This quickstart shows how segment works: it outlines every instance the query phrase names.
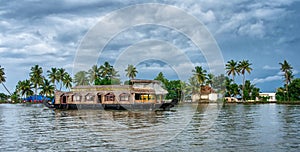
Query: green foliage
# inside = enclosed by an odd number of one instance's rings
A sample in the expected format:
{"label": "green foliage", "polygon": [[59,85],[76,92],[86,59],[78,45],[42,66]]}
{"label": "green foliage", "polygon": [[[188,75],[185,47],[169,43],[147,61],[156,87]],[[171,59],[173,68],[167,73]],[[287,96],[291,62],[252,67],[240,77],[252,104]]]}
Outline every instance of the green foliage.
{"label": "green foliage", "polygon": [[255,100],[257,96],[258,98],[259,96],[259,91],[260,89],[255,87],[254,84],[253,86],[249,80],[246,80],[245,83],[243,91],[243,100]]}
{"label": "green foliage", "polygon": [[89,83],[88,77],[87,76],[87,72],[83,71],[80,71],[76,73],[74,79],[74,84],[75,82],[76,86],[83,85],[88,85]]}
{"label": "green foliage", "polygon": [[157,77],[153,79],[156,80],[157,80],[161,82],[165,85],[168,83],[168,78],[167,80],[161,71],[157,76]]}
{"label": "green foliage", "polygon": [[238,62],[234,61],[235,60],[231,60],[227,62],[225,66],[226,66],[226,72],[228,75],[229,76],[231,75],[232,76],[232,80],[234,81],[234,77],[238,74],[239,74]]}
{"label": "green foliage", "polygon": [[[286,96],[288,101],[290,101],[289,89],[288,87],[291,82],[293,78],[292,70],[293,68],[285,59],[283,63],[279,63],[281,66],[280,70],[284,73],[285,85],[285,91],[284,91],[285,93],[283,94],[287,94],[284,96]],[[283,97],[278,97],[278,99],[282,98]]]}
{"label": "green foliage", "polygon": [[127,69],[125,69],[126,73],[126,76],[130,78],[131,79],[133,79],[137,76],[135,75],[139,72],[135,69],[137,68],[132,65],[128,65]]}
{"label": "green foliage", "polygon": [[29,80],[25,80],[23,81],[19,81],[16,87],[16,92],[17,92],[22,96],[26,95],[25,96],[27,97],[32,95],[35,93],[32,91],[32,87],[33,89],[31,82]]}
{"label": "green foliage", "polygon": [[31,68],[30,77],[30,81],[35,89],[35,93],[36,95],[39,87],[40,86],[43,84],[44,78],[42,75],[43,73],[42,67],[38,66],[40,65],[36,65],[32,67]]}
{"label": "green foliage", "polygon": [[39,88],[41,89],[40,94],[43,95],[50,96],[54,94],[54,87],[50,82],[49,80],[45,79],[43,85]]}
{"label": "green foliage", "polygon": [[9,97],[9,96],[3,93],[0,93],[0,101],[7,101]]}
{"label": "green foliage", "polygon": [[259,100],[262,101],[266,102],[267,101],[271,98],[268,96],[259,96]]}
{"label": "green foliage", "polygon": [[10,97],[12,102],[14,103],[18,103],[21,102],[20,98],[17,92],[15,92],[10,96],[12,97]]}
{"label": "green foliage", "polygon": [[300,101],[300,78],[295,78],[297,79],[292,80],[290,84],[289,83],[287,87],[289,91],[287,92],[285,88],[281,87],[277,89],[276,95],[276,99],[279,101],[288,101],[286,100],[293,101]]}
{"label": "green foliage", "polygon": [[195,76],[197,80],[200,85],[204,85],[202,84],[206,81],[207,77],[206,79],[207,73],[206,69],[205,71],[201,66],[196,66],[194,70],[192,72],[194,73],[194,77]]}
{"label": "green foliage", "polygon": [[167,90],[168,92],[167,96],[166,94],[166,99],[181,99],[182,97],[182,87],[181,87],[183,83],[179,80],[173,80],[169,81],[168,78],[167,80],[161,71],[154,80],[157,80],[163,83],[163,88]]}
{"label": "green foliage", "polygon": [[171,80],[170,82],[169,80],[167,84],[165,84],[166,88],[168,91],[168,93],[166,97],[168,99],[181,99],[182,90],[181,85],[181,81],[179,80]]}
{"label": "green foliage", "polygon": [[225,91],[226,87],[226,76],[223,74],[220,75],[215,77],[214,77],[212,82],[212,86],[214,89],[216,91],[220,93],[225,93],[222,91]]}

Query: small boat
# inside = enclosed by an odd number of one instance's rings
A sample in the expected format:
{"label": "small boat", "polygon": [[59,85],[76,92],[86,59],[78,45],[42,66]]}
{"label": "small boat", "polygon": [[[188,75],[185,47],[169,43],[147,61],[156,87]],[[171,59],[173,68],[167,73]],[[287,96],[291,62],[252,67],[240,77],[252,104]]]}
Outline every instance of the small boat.
{"label": "small boat", "polygon": [[160,81],[152,80],[139,80],[135,79],[130,81],[132,85],[104,85],[82,86],[78,86],[71,88],[70,92],[55,91],[55,99],[52,103],[46,102],[44,103],[47,107],[55,109],[101,109],[108,110],[106,109],[117,110],[133,110],[137,109],[148,110],[168,110],[173,107],[179,102],[176,98],[170,102],[165,101],[164,99],[168,91],[163,88]]}

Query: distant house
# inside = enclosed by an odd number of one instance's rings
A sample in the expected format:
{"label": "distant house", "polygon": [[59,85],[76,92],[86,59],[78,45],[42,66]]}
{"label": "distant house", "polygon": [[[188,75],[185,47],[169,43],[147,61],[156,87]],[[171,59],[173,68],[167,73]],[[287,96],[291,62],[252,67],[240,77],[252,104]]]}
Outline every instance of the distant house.
{"label": "distant house", "polygon": [[267,101],[276,101],[276,93],[259,93],[259,96],[262,97],[267,97],[268,98]]}
{"label": "distant house", "polygon": [[207,86],[201,86],[201,91],[200,95],[198,94],[193,94],[192,96],[192,100],[193,102],[200,101],[200,99],[205,101],[209,100],[210,101],[217,101],[218,97],[218,94],[214,92],[214,91],[211,87],[206,85]]}

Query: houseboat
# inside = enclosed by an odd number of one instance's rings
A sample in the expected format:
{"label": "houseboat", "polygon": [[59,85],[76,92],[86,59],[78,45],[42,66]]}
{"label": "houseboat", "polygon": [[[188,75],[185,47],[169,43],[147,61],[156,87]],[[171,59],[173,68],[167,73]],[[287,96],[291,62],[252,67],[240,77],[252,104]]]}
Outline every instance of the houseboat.
{"label": "houseboat", "polygon": [[131,80],[131,85],[105,85],[83,86],[78,86],[71,88],[70,92],[55,91],[55,101],[51,104],[46,104],[46,106],[50,108],[61,109],[107,109],[124,110],[145,109],[154,110],[161,109],[165,110],[169,109],[179,102],[176,99],[166,103],[164,99],[168,91],[161,87],[160,81],[152,80]]}

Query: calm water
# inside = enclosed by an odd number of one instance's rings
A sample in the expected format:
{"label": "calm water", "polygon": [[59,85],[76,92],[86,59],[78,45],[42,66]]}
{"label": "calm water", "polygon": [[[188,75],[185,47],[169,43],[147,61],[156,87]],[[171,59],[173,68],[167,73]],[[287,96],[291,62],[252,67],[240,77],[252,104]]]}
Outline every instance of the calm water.
{"label": "calm water", "polygon": [[91,110],[59,111],[54,111],[47,109],[42,105],[20,105],[0,104],[0,151],[111,151],[222,151],[300,151],[300,106],[296,105],[282,105],[270,104],[248,105],[228,105],[224,106],[215,104],[203,105],[194,105],[192,104],[180,105],[171,111],[143,112],[139,111],[113,111]]}

